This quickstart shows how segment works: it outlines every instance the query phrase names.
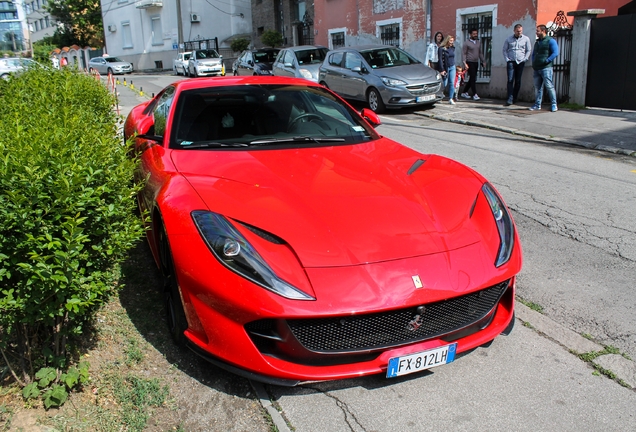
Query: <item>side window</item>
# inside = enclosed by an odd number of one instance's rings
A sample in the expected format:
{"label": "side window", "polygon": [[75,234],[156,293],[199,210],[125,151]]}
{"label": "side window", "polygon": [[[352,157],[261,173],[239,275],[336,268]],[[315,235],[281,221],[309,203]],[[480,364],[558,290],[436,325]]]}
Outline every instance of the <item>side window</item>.
{"label": "side window", "polygon": [[342,63],[342,59],[344,54],[343,52],[337,52],[332,54],[329,58],[329,64],[332,66],[340,67]]}
{"label": "side window", "polygon": [[246,55],[245,59],[248,63],[253,60],[252,55],[251,53],[246,53]]}
{"label": "side window", "polygon": [[285,50],[281,50],[278,54],[276,58],[275,62],[279,63],[283,63],[284,61],[284,56],[286,52]]}
{"label": "side window", "polygon": [[288,63],[292,65],[293,67],[295,64],[295,56],[292,51],[287,51],[285,52],[284,63],[286,64]]}
{"label": "side window", "polygon": [[155,108],[153,112],[154,122],[154,135],[160,136],[164,136],[166,127],[167,119],[173,100],[175,91],[174,87],[168,87],[159,99]]}
{"label": "side window", "polygon": [[345,68],[350,70],[356,67],[362,68],[362,59],[356,54],[350,52],[346,54],[345,61]]}

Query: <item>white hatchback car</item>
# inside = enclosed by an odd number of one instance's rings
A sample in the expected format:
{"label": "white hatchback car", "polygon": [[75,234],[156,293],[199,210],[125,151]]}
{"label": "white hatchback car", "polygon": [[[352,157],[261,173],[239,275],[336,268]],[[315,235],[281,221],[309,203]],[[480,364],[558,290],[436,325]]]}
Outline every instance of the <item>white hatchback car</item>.
{"label": "white hatchback car", "polygon": [[193,50],[190,58],[188,62],[188,75],[196,77],[201,76],[225,76],[225,70],[222,58],[215,49],[201,49],[199,50]]}

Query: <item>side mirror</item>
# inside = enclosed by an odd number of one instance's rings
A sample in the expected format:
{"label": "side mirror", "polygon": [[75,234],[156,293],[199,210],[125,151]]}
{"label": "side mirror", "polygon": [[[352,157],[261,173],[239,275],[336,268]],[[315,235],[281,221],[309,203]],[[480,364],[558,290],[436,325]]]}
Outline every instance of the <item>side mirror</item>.
{"label": "side mirror", "polygon": [[381,121],[378,115],[373,111],[367,108],[363,108],[361,112],[361,116],[370,124],[375,128],[381,124]]}
{"label": "side mirror", "polygon": [[254,62],[251,60],[249,60],[248,63],[250,66],[254,66]]}
{"label": "side mirror", "polygon": [[362,68],[358,66],[359,67],[355,67],[351,69],[353,71],[351,72],[362,73]]}
{"label": "side mirror", "polygon": [[284,63],[284,66],[290,68],[294,68],[294,65],[291,63]]}

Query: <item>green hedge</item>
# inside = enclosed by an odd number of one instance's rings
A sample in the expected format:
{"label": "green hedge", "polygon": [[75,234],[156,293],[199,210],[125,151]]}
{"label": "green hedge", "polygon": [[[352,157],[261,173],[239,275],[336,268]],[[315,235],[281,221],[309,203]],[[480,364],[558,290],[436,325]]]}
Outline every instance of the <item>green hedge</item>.
{"label": "green hedge", "polygon": [[33,381],[36,371],[46,366],[67,369],[70,349],[66,346],[83,328],[96,310],[116,289],[116,268],[144,232],[135,208],[135,196],[140,187],[132,179],[136,161],[130,159],[118,133],[118,118],[113,109],[113,97],[97,80],[76,71],[34,68],[7,81],[0,80],[0,350],[15,379],[23,385]]}

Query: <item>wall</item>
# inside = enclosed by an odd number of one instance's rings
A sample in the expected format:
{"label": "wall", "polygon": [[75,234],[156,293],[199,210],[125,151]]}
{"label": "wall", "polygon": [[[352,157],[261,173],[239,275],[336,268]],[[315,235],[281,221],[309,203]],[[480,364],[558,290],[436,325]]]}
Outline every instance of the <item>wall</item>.
{"label": "wall", "polygon": [[[598,8],[605,9],[605,14],[598,17],[617,16],[618,8],[630,2],[628,0],[537,0],[537,24],[545,24],[550,21],[553,21],[559,11],[564,11],[567,15],[567,12],[588,9],[594,9]],[[573,17],[568,17],[569,24],[573,24]]]}

